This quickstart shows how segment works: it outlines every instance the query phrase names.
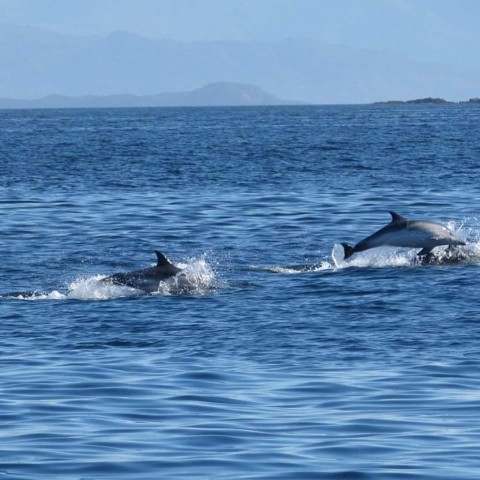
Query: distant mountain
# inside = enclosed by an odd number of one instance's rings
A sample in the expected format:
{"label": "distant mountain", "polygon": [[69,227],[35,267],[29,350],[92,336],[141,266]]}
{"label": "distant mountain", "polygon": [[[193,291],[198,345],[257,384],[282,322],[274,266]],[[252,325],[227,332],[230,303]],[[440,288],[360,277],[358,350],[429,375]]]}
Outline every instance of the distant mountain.
{"label": "distant mountain", "polygon": [[159,92],[188,92],[198,87],[223,80],[238,83],[261,86],[274,96],[310,103],[369,103],[381,98],[397,98],[401,100],[431,96],[458,99],[476,97],[480,83],[480,71],[412,61],[405,57],[384,51],[365,50],[336,45],[331,45],[312,40],[286,40],[278,42],[227,41],[189,42],[153,39],[126,32],[114,32],[107,36],[69,36],[32,28],[0,24],[0,98],[38,98],[53,94],[80,97],[88,95],[101,96],[122,95],[126,92],[139,96],[154,96]]}
{"label": "distant mountain", "polygon": [[159,106],[242,106],[265,105],[291,105],[299,102],[280,99],[271,94],[267,93],[259,86],[222,81],[209,84],[201,88],[189,92],[171,93],[165,93],[157,95],[154,98]]}
{"label": "distant mountain", "polygon": [[298,102],[282,100],[266,92],[258,86],[241,84],[230,82],[216,82],[195,90],[187,92],[163,93],[156,95],[142,96],[127,94],[120,95],[98,96],[93,95],[78,97],[73,97],[61,95],[49,95],[39,99],[24,100],[26,99],[0,99],[0,108],[98,108],[121,107],[149,107],[172,106],[243,106],[266,105],[290,105]]}

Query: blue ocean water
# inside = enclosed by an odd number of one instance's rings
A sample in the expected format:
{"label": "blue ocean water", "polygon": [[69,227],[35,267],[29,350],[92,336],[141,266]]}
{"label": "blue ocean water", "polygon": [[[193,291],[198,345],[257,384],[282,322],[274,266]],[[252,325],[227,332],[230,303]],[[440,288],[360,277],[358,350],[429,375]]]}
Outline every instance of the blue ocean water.
{"label": "blue ocean water", "polygon": [[[480,299],[478,294],[480,257],[479,177],[480,171],[480,108],[473,105],[363,106],[0,111],[0,292],[37,291],[17,298],[0,298],[0,478],[16,480],[59,479],[252,479],[260,480],[351,479],[480,479]],[[413,263],[416,250],[380,248],[355,255],[349,262],[342,261],[338,242],[354,243],[389,222],[389,209],[411,218],[426,218],[447,224],[467,245],[468,259],[455,265],[424,266]],[[156,248],[185,269],[191,286],[186,290],[164,285],[153,295],[100,283],[102,276],[154,265]]]}

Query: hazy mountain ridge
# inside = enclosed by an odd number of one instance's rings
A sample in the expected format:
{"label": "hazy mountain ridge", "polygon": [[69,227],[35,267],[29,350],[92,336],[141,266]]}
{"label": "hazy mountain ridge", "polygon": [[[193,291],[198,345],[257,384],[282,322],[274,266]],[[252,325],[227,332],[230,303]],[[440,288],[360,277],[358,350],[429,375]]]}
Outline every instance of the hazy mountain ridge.
{"label": "hazy mountain ridge", "polygon": [[0,98],[0,108],[101,108],[124,107],[150,107],[183,106],[247,106],[270,105],[289,105],[298,103],[280,99],[266,92],[258,86],[241,84],[229,82],[216,82],[188,92],[161,93],[156,95],[142,96],[129,94],[102,96],[91,95],[78,97],[74,97],[54,94],[37,99],[10,99]]}
{"label": "hazy mountain ridge", "polygon": [[248,84],[260,85],[275,96],[311,103],[368,103],[383,98],[409,99],[430,96],[456,98],[467,98],[478,96],[480,71],[462,71],[444,66],[414,62],[404,57],[386,52],[363,50],[326,44],[311,40],[287,40],[274,43],[250,41],[183,42],[172,40],[156,40],[125,32],[114,32],[107,36],[69,36],[32,28],[0,25],[0,97],[15,98],[37,98],[52,94],[72,96],[99,95],[119,95],[129,92],[136,95],[155,95],[159,92],[185,92],[220,80]]}

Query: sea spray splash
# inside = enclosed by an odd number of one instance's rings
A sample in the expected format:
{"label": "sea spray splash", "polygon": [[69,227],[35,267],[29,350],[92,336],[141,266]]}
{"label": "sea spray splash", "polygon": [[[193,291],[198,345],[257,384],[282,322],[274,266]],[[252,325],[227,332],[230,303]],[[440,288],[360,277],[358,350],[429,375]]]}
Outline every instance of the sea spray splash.
{"label": "sea spray splash", "polygon": [[68,292],[66,298],[72,300],[108,300],[126,297],[136,297],[144,294],[139,290],[128,287],[116,285],[111,283],[101,281],[107,276],[101,275],[95,275],[95,276],[77,279],[68,286]]}
{"label": "sea spray splash", "polygon": [[344,258],[343,247],[339,244],[335,244],[332,250],[332,259],[336,269],[341,269],[351,267],[357,267],[361,268],[370,267],[376,268],[389,267],[395,267],[410,266],[415,258],[416,254],[416,250],[387,247],[380,247],[363,252],[346,261]]}
{"label": "sea spray splash", "polygon": [[182,294],[203,295],[216,290],[219,285],[214,269],[206,260],[205,255],[199,258],[192,257],[183,263],[177,263],[182,270],[181,272],[167,280],[160,282],[158,292],[153,294],[166,295],[177,295]]}

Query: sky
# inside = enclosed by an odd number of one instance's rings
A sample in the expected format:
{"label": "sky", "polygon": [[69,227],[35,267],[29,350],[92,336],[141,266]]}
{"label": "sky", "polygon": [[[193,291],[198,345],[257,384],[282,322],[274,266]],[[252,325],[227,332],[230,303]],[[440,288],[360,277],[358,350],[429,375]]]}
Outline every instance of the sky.
{"label": "sky", "polygon": [[480,14],[480,0],[474,0],[0,0],[0,23],[34,26],[54,31],[76,35],[92,34],[104,35],[117,30],[127,31],[150,37],[189,41],[198,40],[250,40],[277,41],[290,38],[311,39],[359,48],[390,51],[404,55],[414,60],[461,65],[466,67],[480,68],[480,30],[477,25]]}
{"label": "sky", "polygon": [[[354,103],[381,99],[435,96],[458,100],[479,96],[480,74],[480,0],[0,0],[0,96],[16,98],[32,98],[54,93],[73,95],[122,93],[153,94],[162,91],[192,90],[213,81],[227,80],[258,85],[280,98],[329,103]],[[128,35],[108,35],[119,30],[150,38],[175,40],[181,42],[153,42]],[[28,28],[17,28],[10,25],[32,27],[73,36],[96,36],[79,39],[47,34]],[[189,44],[184,42],[226,40],[257,43]],[[161,65],[157,63],[167,49],[173,57]]]}

